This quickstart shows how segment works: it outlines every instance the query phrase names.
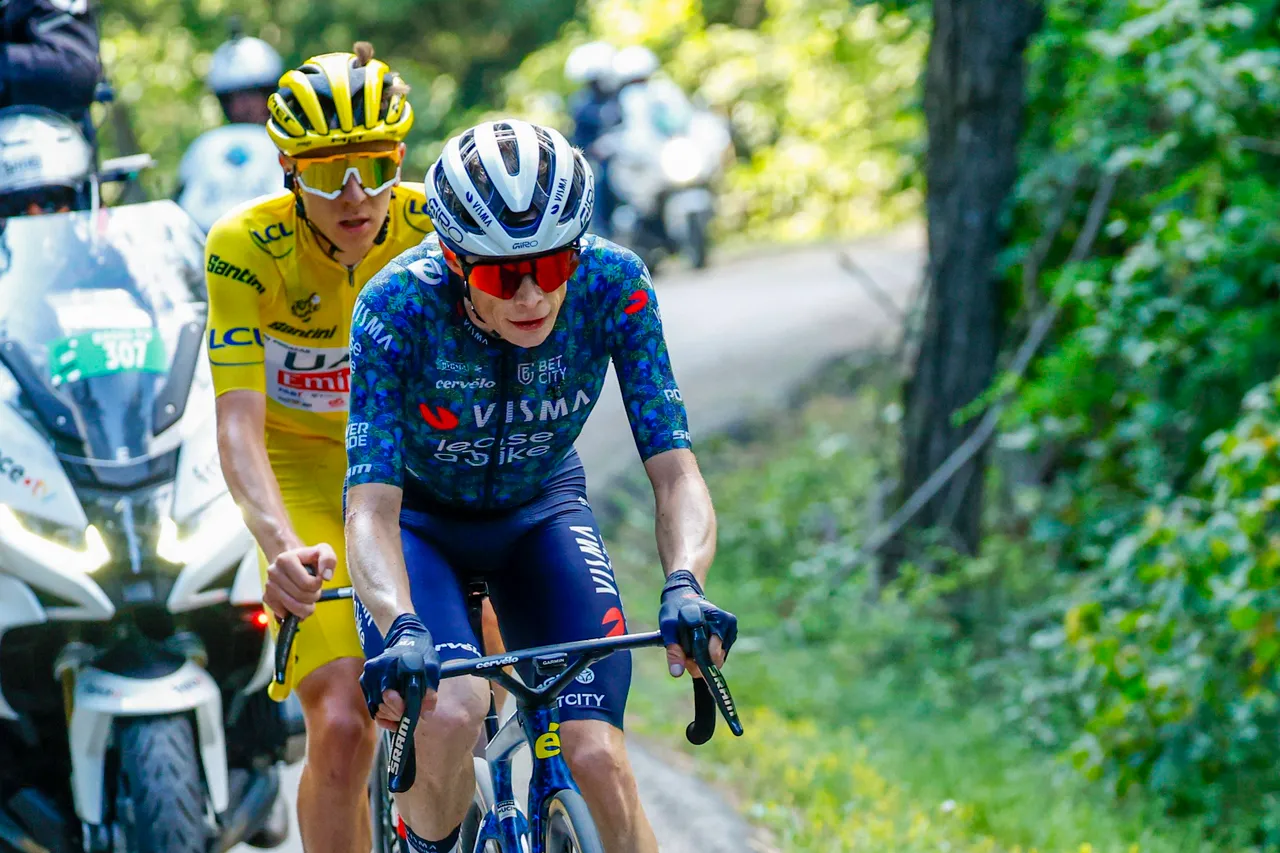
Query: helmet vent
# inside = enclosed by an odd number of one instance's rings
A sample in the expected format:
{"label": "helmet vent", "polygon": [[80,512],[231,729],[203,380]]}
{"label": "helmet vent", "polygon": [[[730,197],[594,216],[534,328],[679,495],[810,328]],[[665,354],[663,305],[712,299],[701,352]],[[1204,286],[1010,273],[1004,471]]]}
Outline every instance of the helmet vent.
{"label": "helmet vent", "polygon": [[578,208],[582,195],[586,177],[583,165],[583,158],[579,156],[574,157],[575,164],[573,178],[568,195],[564,203],[564,208],[559,218],[559,224],[563,225],[573,218],[578,212]]}

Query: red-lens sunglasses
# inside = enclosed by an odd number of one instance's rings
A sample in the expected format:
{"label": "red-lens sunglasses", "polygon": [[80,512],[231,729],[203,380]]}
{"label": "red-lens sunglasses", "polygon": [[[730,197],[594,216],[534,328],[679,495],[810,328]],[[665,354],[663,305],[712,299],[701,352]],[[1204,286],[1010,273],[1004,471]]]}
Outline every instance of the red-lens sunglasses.
{"label": "red-lens sunglasses", "polygon": [[486,294],[505,300],[513,298],[518,290],[525,276],[532,276],[541,290],[550,294],[564,285],[577,269],[579,260],[579,246],[573,245],[543,254],[524,257],[519,260],[471,263],[466,262],[447,247],[441,246],[447,261],[457,265],[462,271],[464,280]]}

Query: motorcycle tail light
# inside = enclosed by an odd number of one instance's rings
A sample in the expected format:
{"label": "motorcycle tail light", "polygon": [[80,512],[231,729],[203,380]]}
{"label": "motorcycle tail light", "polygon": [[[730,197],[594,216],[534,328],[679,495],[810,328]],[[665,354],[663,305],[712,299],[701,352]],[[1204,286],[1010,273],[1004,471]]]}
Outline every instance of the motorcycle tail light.
{"label": "motorcycle tail light", "polygon": [[242,616],[243,620],[248,623],[261,630],[265,630],[269,626],[270,617],[266,610],[261,608],[257,608],[248,611]]}

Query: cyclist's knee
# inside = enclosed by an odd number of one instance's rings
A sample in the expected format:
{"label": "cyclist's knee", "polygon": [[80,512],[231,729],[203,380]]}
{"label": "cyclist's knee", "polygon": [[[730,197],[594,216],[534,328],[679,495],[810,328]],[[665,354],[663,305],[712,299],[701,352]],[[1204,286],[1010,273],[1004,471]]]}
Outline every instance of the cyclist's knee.
{"label": "cyclist's knee", "polygon": [[358,679],[359,663],[356,659],[344,659],[332,663],[308,675],[298,686],[299,699],[302,703],[307,725],[308,763],[335,781],[347,778],[363,785],[376,745],[376,730],[354,679]]}
{"label": "cyclist's knee", "polygon": [[488,694],[485,682],[478,678],[457,678],[442,682],[436,707],[434,711],[422,719],[418,727],[416,740],[434,743],[464,743],[468,754],[488,710]]}
{"label": "cyclist's knee", "polygon": [[562,742],[563,754],[575,779],[584,790],[589,789],[594,792],[607,792],[623,797],[635,787],[626,753],[623,732],[602,720],[576,720],[565,722]]}

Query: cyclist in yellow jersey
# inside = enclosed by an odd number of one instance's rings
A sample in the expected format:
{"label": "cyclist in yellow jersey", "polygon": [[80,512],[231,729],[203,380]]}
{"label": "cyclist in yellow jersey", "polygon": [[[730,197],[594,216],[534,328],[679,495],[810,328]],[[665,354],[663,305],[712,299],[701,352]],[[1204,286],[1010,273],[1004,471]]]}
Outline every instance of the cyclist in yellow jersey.
{"label": "cyclist in yellow jersey", "polygon": [[207,341],[217,398],[218,443],[224,477],[260,547],[265,604],[280,617],[292,612],[302,618],[286,685],[272,693],[279,700],[296,687],[307,722],[307,758],[298,792],[298,821],[304,847],[310,853],[367,853],[371,845],[366,786],[377,739],[358,682],[364,660],[349,600],[316,605],[322,587],[350,585],[345,563],[342,500],[349,373],[348,344],[352,308],[362,286],[390,260],[419,242],[431,230],[421,184],[400,183],[403,140],[414,120],[404,83],[361,42],[353,52],[318,55],[283,75],[269,103],[268,131],[280,151],[286,190],[232,209],[212,226],[205,249],[210,310]]}

